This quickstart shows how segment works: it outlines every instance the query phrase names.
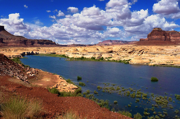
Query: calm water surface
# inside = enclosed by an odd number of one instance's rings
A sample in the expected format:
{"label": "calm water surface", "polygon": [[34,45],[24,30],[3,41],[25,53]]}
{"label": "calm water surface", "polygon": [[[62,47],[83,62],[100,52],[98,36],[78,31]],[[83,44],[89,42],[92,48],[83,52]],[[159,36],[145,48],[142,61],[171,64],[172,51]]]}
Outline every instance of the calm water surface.
{"label": "calm water surface", "polygon": [[[95,90],[99,92],[99,96],[95,96],[100,99],[108,100],[113,104],[110,106],[116,109],[125,110],[129,111],[134,114],[140,112],[143,116],[144,108],[150,108],[152,104],[156,103],[144,104],[146,102],[142,100],[140,103],[135,103],[135,99],[125,96],[119,95],[115,93],[110,94],[101,92],[97,90],[97,86],[104,86],[103,82],[104,83],[109,83],[118,85],[125,88],[132,88],[136,90],[141,89],[142,92],[147,93],[153,93],[156,95],[160,95],[164,96],[166,91],[168,97],[169,96],[172,97],[175,102],[170,103],[175,107],[172,109],[166,109],[169,115],[165,118],[171,118],[179,114],[175,114],[174,111],[176,109],[180,109],[180,102],[174,98],[174,94],[180,94],[180,68],[164,67],[155,67],[139,65],[132,65],[120,63],[112,62],[106,62],[84,61],[68,61],[64,58],[55,57],[39,56],[25,56],[28,57],[20,60],[26,65],[46,71],[58,74],[62,76],[67,79],[71,79],[74,82],[78,84],[77,80],[77,76],[82,76],[82,81],[87,85],[84,87],[82,87],[83,91],[89,90],[94,91]],[[151,82],[151,77],[156,77],[160,80],[158,82],[154,83]],[[114,99],[118,101],[118,105],[114,105],[113,103]],[[160,108],[156,108],[156,113],[163,110]],[[126,106],[131,103],[131,108]],[[152,115],[152,111],[149,111],[151,114]]]}

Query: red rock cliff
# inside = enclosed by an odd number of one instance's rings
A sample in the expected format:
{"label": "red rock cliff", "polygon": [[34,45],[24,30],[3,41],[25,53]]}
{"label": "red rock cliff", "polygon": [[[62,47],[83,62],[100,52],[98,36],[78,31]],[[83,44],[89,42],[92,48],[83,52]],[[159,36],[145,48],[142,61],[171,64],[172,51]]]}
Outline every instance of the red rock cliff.
{"label": "red rock cliff", "polygon": [[20,36],[15,36],[11,34],[4,29],[4,26],[0,26],[0,46],[11,46],[26,47],[24,46],[32,47],[32,46],[36,47],[41,46],[39,47],[46,46],[56,46],[58,45],[54,42],[50,40],[42,40],[32,39],[28,39],[24,37]]}
{"label": "red rock cliff", "polygon": [[140,39],[140,41],[136,44],[139,45],[175,45],[180,44],[180,33],[176,31],[164,31],[160,28],[155,28],[150,32],[152,33],[149,33],[146,39]]}

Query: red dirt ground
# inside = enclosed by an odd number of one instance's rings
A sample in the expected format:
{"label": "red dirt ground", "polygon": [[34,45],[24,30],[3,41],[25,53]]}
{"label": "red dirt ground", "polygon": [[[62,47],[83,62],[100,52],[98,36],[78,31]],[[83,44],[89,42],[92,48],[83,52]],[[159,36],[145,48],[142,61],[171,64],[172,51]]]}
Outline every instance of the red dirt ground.
{"label": "red dirt ground", "polygon": [[[43,107],[45,111],[45,113],[40,114],[45,117],[43,118],[55,118],[55,116],[64,114],[68,111],[72,111],[74,112],[82,118],[91,119],[131,119],[120,114],[112,112],[104,108],[102,108],[94,102],[91,100],[81,97],[59,97],[55,94],[51,94],[47,89],[40,87],[27,87],[19,83],[15,83],[8,80],[10,77],[12,80],[12,77],[6,76],[0,76],[0,88],[1,92],[6,92],[6,93],[19,95],[27,98],[30,99],[34,98],[42,101]],[[15,79],[13,80],[18,80],[16,79]]]}

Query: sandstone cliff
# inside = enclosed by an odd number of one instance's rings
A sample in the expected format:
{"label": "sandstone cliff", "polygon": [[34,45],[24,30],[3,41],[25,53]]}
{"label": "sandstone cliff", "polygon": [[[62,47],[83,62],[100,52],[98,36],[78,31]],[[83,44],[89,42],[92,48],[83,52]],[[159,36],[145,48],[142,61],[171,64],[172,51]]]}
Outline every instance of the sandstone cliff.
{"label": "sandstone cliff", "polygon": [[160,28],[154,28],[151,33],[149,33],[146,39],[140,39],[140,41],[136,44],[139,45],[176,45],[180,44],[180,33],[176,31],[164,31]]}
{"label": "sandstone cliff", "polygon": [[24,37],[20,36],[15,36],[11,34],[4,29],[4,26],[0,26],[0,46],[8,46],[23,47],[27,47],[25,46],[32,47],[32,46],[36,47],[40,46],[41,47],[46,46],[53,47],[51,46],[56,46],[58,45],[54,42],[50,40],[42,40],[32,39],[28,39]]}

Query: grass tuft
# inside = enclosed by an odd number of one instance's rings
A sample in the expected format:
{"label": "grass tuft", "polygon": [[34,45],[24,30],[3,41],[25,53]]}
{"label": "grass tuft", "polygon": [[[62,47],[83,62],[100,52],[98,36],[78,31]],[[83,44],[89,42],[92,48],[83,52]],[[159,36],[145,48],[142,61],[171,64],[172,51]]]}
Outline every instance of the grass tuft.
{"label": "grass tuft", "polygon": [[74,113],[75,112],[69,111],[65,113],[62,117],[58,117],[57,119],[79,119],[81,118]]}
{"label": "grass tuft", "polygon": [[42,110],[42,106],[40,102],[36,100],[30,100],[30,101],[24,98],[18,97],[11,97],[9,100],[1,105],[2,113],[4,118],[7,119],[20,119],[31,118],[38,115]]}

